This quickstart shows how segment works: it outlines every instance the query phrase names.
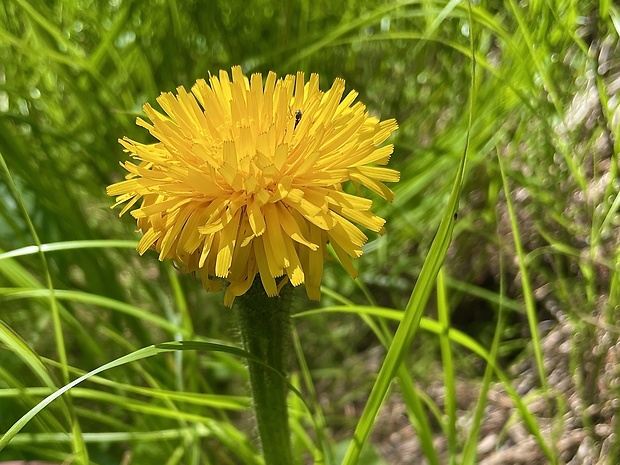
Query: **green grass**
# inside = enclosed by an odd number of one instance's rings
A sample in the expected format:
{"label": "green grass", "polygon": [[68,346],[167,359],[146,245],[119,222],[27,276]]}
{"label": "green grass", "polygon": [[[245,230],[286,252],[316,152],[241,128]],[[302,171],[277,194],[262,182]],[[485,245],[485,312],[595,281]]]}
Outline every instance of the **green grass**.
{"label": "green grass", "polygon": [[[611,463],[620,453],[620,424],[611,422],[619,396],[620,278],[618,155],[620,151],[620,10],[612,1],[450,1],[270,2],[80,1],[52,2],[9,0],[0,5],[0,432],[0,460],[42,460],[86,464],[262,464],[249,404],[245,352],[241,351],[232,313],[222,305],[222,295],[204,293],[195,277],[180,274],[151,254],[137,256],[135,223],[111,210],[104,188],[122,176],[120,137],[148,140],[134,122],[145,102],[153,103],[158,95],[240,63],[245,72],[320,73],[322,89],[341,76],[374,114],[400,122],[390,166],[402,171],[393,205],[377,199],[372,209],[387,220],[388,235],[371,238],[356,266],[361,277],[353,282],[335,261],[326,265],[322,302],[309,302],[298,292],[291,362],[289,410],[295,454],[302,464],[383,464],[394,463],[473,464],[510,450],[513,425],[523,425],[537,463]],[[489,435],[488,420],[502,410],[492,450],[477,450]],[[587,458],[561,440],[576,430],[588,445]],[[396,433],[414,447],[390,448],[390,437]],[[386,419],[390,409],[402,409],[397,424]]]}

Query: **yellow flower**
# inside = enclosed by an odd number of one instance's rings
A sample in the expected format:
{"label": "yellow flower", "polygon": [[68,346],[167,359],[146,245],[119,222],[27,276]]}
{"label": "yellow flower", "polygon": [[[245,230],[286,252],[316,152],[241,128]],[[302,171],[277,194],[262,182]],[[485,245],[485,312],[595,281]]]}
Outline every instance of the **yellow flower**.
{"label": "yellow flower", "polygon": [[127,202],[120,216],[142,198],[141,207],[131,212],[143,234],[137,249],[141,255],[151,248],[159,252],[159,260],[170,259],[180,271],[199,273],[206,290],[219,290],[223,280],[230,282],[225,295],[225,304],[231,306],[234,299],[248,290],[258,273],[268,296],[278,295],[280,286],[288,279],[295,286],[305,282],[308,297],[318,300],[328,241],[348,273],[354,277],[356,273],[350,259],[359,257],[367,238],[354,223],[379,233],[383,232],[384,220],[370,212],[372,200],[342,191],[345,182],[362,185],[391,202],[394,193],[382,183],[399,181],[399,171],[378,166],[387,164],[393,150],[392,144],[379,147],[398,127],[395,119],[383,121],[369,115],[362,103],[354,103],[357,94],[354,90],[342,99],[345,82],[338,78],[327,93],[319,90],[319,77],[314,73],[306,84],[302,72],[279,79],[270,71],[264,84],[261,74],[253,74],[249,80],[238,66],[232,68],[232,83],[225,71],[207,81],[198,80],[189,94],[182,86],[177,89],[177,94],[163,93],[157,100],[167,117],[147,104],[142,108],[152,123],[137,118],[137,125],[146,128],[159,142],[144,144],[125,138],[119,141],[138,163],[126,162],[121,165],[129,172],[125,180],[107,187],[108,195],[117,196],[115,206]]}

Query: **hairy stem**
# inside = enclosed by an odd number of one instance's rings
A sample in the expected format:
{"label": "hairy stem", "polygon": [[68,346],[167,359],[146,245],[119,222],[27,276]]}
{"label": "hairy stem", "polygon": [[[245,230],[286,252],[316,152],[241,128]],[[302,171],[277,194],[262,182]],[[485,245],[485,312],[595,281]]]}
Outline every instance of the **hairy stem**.
{"label": "hairy stem", "polygon": [[257,423],[266,465],[293,465],[287,405],[286,401],[288,388],[286,380],[286,363],[290,333],[290,285],[285,285],[279,297],[267,297],[259,278],[257,278],[247,293],[236,298],[235,303],[239,327],[245,350],[270,367],[269,368],[253,360],[248,360],[249,375]]}

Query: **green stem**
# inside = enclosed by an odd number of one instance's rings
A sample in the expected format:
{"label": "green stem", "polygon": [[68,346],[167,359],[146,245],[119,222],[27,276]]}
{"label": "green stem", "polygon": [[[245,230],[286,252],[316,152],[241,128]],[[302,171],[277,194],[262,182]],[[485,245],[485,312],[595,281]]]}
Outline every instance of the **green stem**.
{"label": "green stem", "polygon": [[245,350],[274,369],[268,368],[255,361],[248,360],[249,375],[257,423],[266,465],[292,465],[292,458],[287,403],[286,360],[289,348],[290,326],[290,285],[285,285],[280,296],[271,298],[267,296],[259,278],[257,278],[247,293],[236,298],[235,303],[239,327]]}

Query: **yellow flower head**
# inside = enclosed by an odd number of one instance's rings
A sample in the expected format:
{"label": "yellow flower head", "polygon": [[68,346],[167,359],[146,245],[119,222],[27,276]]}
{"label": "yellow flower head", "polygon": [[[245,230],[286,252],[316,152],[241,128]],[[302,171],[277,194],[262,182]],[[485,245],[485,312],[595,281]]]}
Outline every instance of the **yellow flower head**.
{"label": "yellow flower head", "polygon": [[253,74],[249,80],[238,66],[232,68],[232,83],[225,71],[207,81],[198,80],[189,93],[180,86],[176,95],[164,92],[157,100],[166,115],[154,110],[148,103],[142,108],[152,123],[137,118],[137,124],[147,129],[159,142],[144,145],[126,138],[119,141],[138,163],[126,162],[122,165],[129,173],[125,180],[107,187],[108,195],[117,196],[116,205],[126,202],[121,215],[142,198],[141,207],[131,212],[143,234],[138,246],[139,254],[154,248],[161,260],[169,258],[180,271],[199,273],[206,290],[220,290],[222,280],[230,282],[225,295],[225,304],[231,306],[235,297],[246,293],[258,272],[267,295],[278,295],[279,286],[288,279],[295,286],[305,282],[308,297],[318,300],[326,247],[329,242],[348,273],[356,275],[350,259],[359,257],[367,238],[354,223],[381,234],[385,221],[370,211],[372,200],[343,192],[343,183],[349,181],[367,188],[391,202],[394,193],[382,183],[399,181],[399,172],[378,165],[386,165],[394,148],[391,144],[379,147],[397,128],[396,120],[381,121],[370,116],[362,103],[353,103],[358,93],[352,91],[343,99],[344,81],[338,78],[327,92],[319,91],[319,77],[314,73],[306,84],[303,73],[279,79],[270,71],[264,84],[261,74]]}

